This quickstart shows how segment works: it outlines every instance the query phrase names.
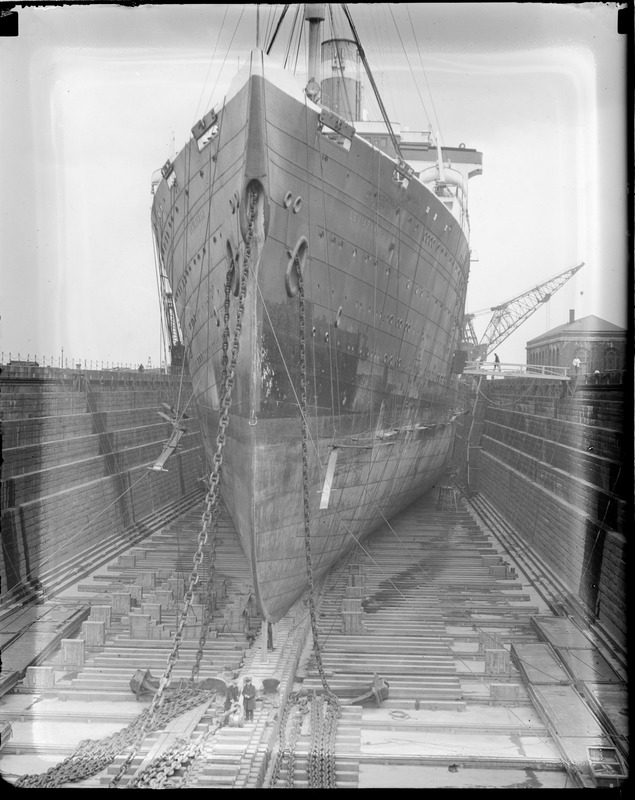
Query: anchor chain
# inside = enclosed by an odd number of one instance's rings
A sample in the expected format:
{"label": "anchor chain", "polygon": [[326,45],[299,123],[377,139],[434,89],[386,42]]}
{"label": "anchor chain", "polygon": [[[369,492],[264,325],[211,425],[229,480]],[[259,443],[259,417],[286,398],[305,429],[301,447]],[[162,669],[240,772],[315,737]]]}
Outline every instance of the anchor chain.
{"label": "anchor chain", "polygon": [[[229,368],[223,371],[224,378],[215,454],[205,501],[206,506],[202,518],[202,528],[198,538],[198,548],[193,560],[194,566],[189,578],[189,585],[184,597],[183,613],[174,638],[173,648],[168,658],[168,664],[150,708],[151,715],[162,700],[163,693],[169,682],[172,671],[177,658],[188,613],[192,603],[194,592],[194,586],[199,582],[198,569],[203,559],[203,549],[207,541],[210,524],[215,528],[218,523],[219,509],[220,480],[222,472],[223,452],[226,441],[226,430],[228,425],[242,326],[251,254],[251,247],[256,216],[258,192],[252,189],[249,196],[249,220],[236,321],[232,345]],[[226,366],[229,320],[229,304],[228,285],[230,280],[229,273],[226,281],[225,296],[223,347],[223,366]],[[116,785],[132,761],[145,733],[142,730],[135,748],[127,757],[110,785]],[[203,648],[199,645],[192,675],[198,673],[203,652]],[[206,638],[206,625],[202,624],[202,630]]]}
{"label": "anchor chain", "polygon": [[[215,569],[216,553],[216,546],[220,508],[218,501],[218,496],[220,485],[220,478],[222,471],[222,454],[217,465],[218,481],[215,487],[215,497],[210,497],[209,490],[206,496],[206,511],[210,511],[209,516],[202,515],[203,530],[211,524],[212,533],[210,538],[208,579],[203,618],[199,643],[191,673],[191,679],[195,680],[200,671],[200,665],[204,652],[209,627],[213,613],[213,598],[212,581]],[[229,322],[230,316],[230,297],[232,278],[232,268],[227,271],[225,283],[224,318],[222,341],[222,356],[221,360],[222,368],[221,381],[223,402],[225,402],[228,370]],[[241,296],[244,289],[241,284]],[[219,445],[217,438],[217,454]],[[224,438],[221,446],[224,447]]]}
{"label": "anchor chain", "polygon": [[322,699],[317,696],[313,696],[311,704],[310,718],[311,738],[307,760],[307,771],[309,788],[321,787],[321,767],[320,763],[322,755],[321,748],[323,716],[323,706]]}
{"label": "anchor chain", "polygon": [[[177,788],[186,788],[191,773],[204,756],[204,752],[208,741],[224,723],[222,717],[213,724],[195,743],[183,737],[176,740],[174,746],[155,759],[136,775],[129,783],[127,788],[150,788],[154,789]],[[171,780],[176,772],[181,772],[177,780]]]}
{"label": "anchor chain", "polygon": [[119,754],[136,741],[139,730],[145,727],[147,734],[160,729],[186,711],[196,707],[210,698],[210,690],[199,687],[190,687],[186,686],[177,690],[173,695],[166,697],[153,722],[149,723],[149,709],[145,709],[138,717],[121,730],[102,740],[84,740],[79,743],[75,751],[63,761],[52,767],[45,773],[34,775],[25,775],[13,784],[19,788],[53,788],[84,779],[97,773],[112,763]]}
{"label": "anchor chain", "polygon": [[329,686],[323,664],[319,638],[315,601],[315,594],[313,576],[313,563],[311,547],[308,447],[309,434],[307,419],[307,370],[306,359],[305,302],[303,278],[299,263],[297,264],[300,326],[300,401],[302,436],[302,466],[304,526],[309,610],[313,642],[313,650],[324,693],[327,709],[325,718],[322,712],[322,699],[314,698],[311,708],[311,732],[312,740],[309,755],[308,771],[310,787],[335,788],[335,739],[338,719],[341,713],[341,706],[339,700]]}
{"label": "anchor chain", "polygon": [[279,736],[280,742],[277,757],[271,775],[270,784],[273,789],[278,783],[281,771],[285,763],[287,767],[286,788],[293,788],[295,775],[296,747],[302,726],[304,718],[309,711],[308,696],[299,697],[290,697],[284,712],[284,717],[281,723]]}
{"label": "anchor chain", "polygon": [[[80,743],[73,754],[41,775],[24,775],[14,784],[18,787],[51,788],[90,777],[106,767],[125,749],[131,748],[109,786],[117,786],[136,755],[146,735],[165,726],[177,716],[201,704],[210,697],[210,690],[194,686],[179,686],[171,697],[165,695],[178,654],[194,593],[194,588],[199,582],[198,570],[203,559],[203,549],[207,543],[209,529],[212,524],[212,544],[210,556],[210,571],[202,630],[190,680],[192,684],[199,672],[212,611],[212,598],[211,582],[216,554],[215,543],[220,509],[218,502],[223,450],[238,356],[257,207],[258,191],[252,190],[249,196],[248,228],[236,321],[229,365],[227,355],[229,347],[229,303],[230,269],[226,280],[223,339],[221,412],[216,442],[217,448],[214,456],[197,548],[184,599],[183,610],[164,672],[150,706],[125,728],[104,740],[86,740]],[[162,764],[168,762],[164,756],[157,760]],[[186,756],[190,751],[189,746],[182,751]],[[176,754],[171,762],[176,762]]]}
{"label": "anchor chain", "polygon": [[153,761],[130,781],[127,788],[143,788],[158,789],[173,788],[175,784],[170,780],[176,772],[190,766],[200,753],[202,744],[190,742],[184,738],[179,738],[174,746]]}

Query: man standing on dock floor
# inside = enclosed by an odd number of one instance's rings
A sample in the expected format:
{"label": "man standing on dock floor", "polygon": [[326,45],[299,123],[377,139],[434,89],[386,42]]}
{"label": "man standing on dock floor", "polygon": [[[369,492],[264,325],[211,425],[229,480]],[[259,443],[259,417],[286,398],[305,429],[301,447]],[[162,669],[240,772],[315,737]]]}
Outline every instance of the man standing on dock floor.
{"label": "man standing on dock floor", "polygon": [[498,369],[499,371],[501,370],[500,361],[498,354],[494,353],[494,370]]}
{"label": "man standing on dock floor", "polygon": [[255,699],[256,691],[255,687],[251,682],[251,677],[245,677],[245,683],[242,692],[246,721],[250,721],[253,720],[253,714],[255,706]]}

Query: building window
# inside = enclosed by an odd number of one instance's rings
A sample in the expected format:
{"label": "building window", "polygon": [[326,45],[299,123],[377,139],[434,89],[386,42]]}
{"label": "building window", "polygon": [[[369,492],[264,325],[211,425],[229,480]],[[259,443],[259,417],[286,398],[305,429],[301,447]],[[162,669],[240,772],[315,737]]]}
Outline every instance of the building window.
{"label": "building window", "polygon": [[605,372],[606,371],[614,370],[618,369],[617,360],[617,353],[616,349],[612,347],[608,347],[605,351],[604,356],[604,363],[603,367]]}
{"label": "building window", "polygon": [[588,353],[586,349],[580,347],[575,350],[574,358],[578,358],[581,362],[580,371],[582,373],[587,373],[589,370],[588,357]]}

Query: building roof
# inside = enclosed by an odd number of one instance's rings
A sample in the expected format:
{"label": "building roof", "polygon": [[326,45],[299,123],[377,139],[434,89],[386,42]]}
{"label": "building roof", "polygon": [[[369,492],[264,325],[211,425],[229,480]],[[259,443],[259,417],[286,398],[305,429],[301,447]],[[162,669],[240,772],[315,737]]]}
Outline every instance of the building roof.
{"label": "building roof", "polygon": [[562,337],[579,336],[590,334],[626,334],[626,329],[593,315],[590,315],[583,318],[559,326],[527,342],[527,346],[532,345],[541,341]]}

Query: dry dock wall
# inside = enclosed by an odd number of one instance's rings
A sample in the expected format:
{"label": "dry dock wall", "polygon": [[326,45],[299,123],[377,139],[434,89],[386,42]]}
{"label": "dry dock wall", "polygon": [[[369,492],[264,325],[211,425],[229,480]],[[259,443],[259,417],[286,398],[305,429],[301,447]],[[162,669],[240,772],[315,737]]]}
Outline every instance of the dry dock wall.
{"label": "dry dock wall", "polygon": [[531,385],[530,381],[507,379],[482,382],[477,395],[472,386],[471,412],[462,417],[457,436],[456,461],[469,492],[482,494],[498,511],[528,547],[551,570],[592,619],[599,621],[620,645],[626,641],[626,531],[630,473],[623,460],[623,386],[565,386],[553,384]]}
{"label": "dry dock wall", "polygon": [[156,412],[165,410],[164,404],[176,407],[180,396],[182,408],[192,394],[189,380],[181,382],[180,377],[151,372],[139,373],[63,370],[47,368],[4,366],[0,378],[0,409],[2,416],[2,557],[0,567],[3,594],[19,595],[40,588],[48,590],[64,575],[79,569],[82,563],[124,542],[135,540],[172,509],[202,495],[201,477],[206,473],[198,421],[192,416],[183,423],[186,432],[181,439],[179,449],[166,465],[168,472],[148,471],[148,467],[159,457],[173,427]]}

